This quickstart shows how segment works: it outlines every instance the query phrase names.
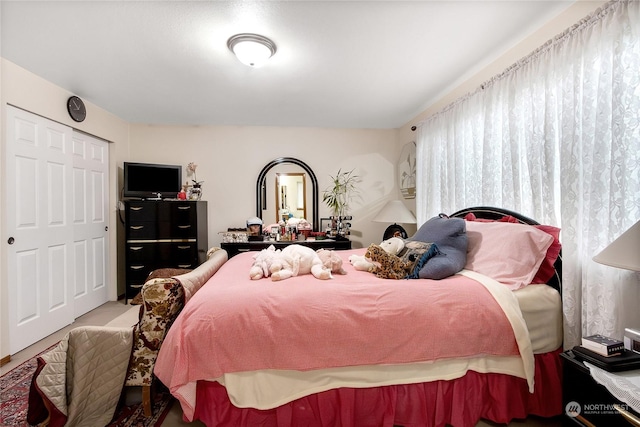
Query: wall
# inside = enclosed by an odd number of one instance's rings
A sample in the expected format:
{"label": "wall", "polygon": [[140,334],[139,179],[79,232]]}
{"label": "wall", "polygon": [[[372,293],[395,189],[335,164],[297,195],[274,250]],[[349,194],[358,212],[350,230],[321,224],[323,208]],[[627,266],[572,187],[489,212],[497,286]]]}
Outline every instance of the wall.
{"label": "wall", "polygon": [[[0,96],[1,116],[0,137],[2,141],[2,150],[0,154],[0,164],[5,165],[6,129],[6,108],[7,104],[20,108],[109,141],[110,170],[111,178],[109,189],[111,202],[109,224],[109,264],[107,273],[111,282],[115,284],[118,277],[117,261],[118,253],[116,204],[118,199],[118,192],[116,184],[117,165],[122,163],[128,154],[128,124],[120,119],[92,104],[87,102],[87,119],[81,123],[73,122],[66,111],[66,101],[72,94],[10,62],[0,58]],[[6,255],[3,250],[0,260],[0,338],[0,358],[8,354],[8,344],[6,339],[8,335],[7,300],[8,293]],[[12,201],[6,200],[3,190],[0,199],[0,233],[3,243],[7,241],[5,226],[5,214]],[[117,299],[117,288],[113,285],[109,290],[109,299],[113,300]],[[1,179],[5,177],[0,173]],[[117,281],[124,283],[122,279]]]}
{"label": "wall", "polygon": [[[183,181],[186,180],[186,165],[190,162],[198,163],[197,180],[203,180],[203,200],[208,200],[209,232],[209,246],[219,245],[221,241],[220,233],[231,227],[245,227],[245,220],[256,215],[256,182],[261,169],[273,159],[286,156],[298,158],[311,167],[318,179],[320,218],[331,214],[322,201],[322,191],[330,185],[330,178],[339,170],[353,170],[361,177],[360,194],[352,203],[353,226],[351,237],[354,247],[365,247],[374,242],[379,243],[387,224],[373,223],[372,219],[385,202],[399,197],[395,167],[398,161],[397,130],[362,130],[309,128],[209,126],[205,127],[130,125],[130,161],[179,164],[183,166]],[[294,166],[290,172],[302,170]],[[273,193],[270,185],[267,191]]]}
{"label": "wall", "polygon": [[548,22],[538,30],[472,76],[467,79],[452,86],[450,91],[434,102],[399,129],[399,139],[405,141],[415,140],[416,136],[411,127],[442,109],[457,99],[475,90],[483,83],[498,75],[510,66],[531,53],[544,44],[592,13],[608,1],[601,0],[579,0],[568,8],[554,19]]}

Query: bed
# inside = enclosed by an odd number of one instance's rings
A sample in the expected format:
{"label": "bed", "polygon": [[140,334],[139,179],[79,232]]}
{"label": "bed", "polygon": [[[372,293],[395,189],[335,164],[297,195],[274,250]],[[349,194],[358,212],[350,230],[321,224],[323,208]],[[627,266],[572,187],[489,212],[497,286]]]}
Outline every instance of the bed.
{"label": "bed", "polygon": [[[351,254],[363,255],[365,249],[339,251],[346,273],[325,281],[306,275],[272,283],[269,279],[249,280],[248,273],[255,254],[245,253],[232,258],[190,299],[168,333],[158,357],[154,373],[179,401],[186,421],[199,420],[210,426],[474,426],[481,418],[502,424],[531,415],[550,417],[562,414],[561,381],[562,322],[559,230],[503,209],[480,207],[455,212],[451,218],[464,218],[469,242],[468,257],[477,263],[445,279],[390,280],[378,278],[368,272],[354,270],[347,260]],[[509,280],[521,273],[530,256],[522,251],[539,252],[525,269],[524,284],[515,287]],[[517,241],[517,250],[508,246],[507,240]],[[485,271],[487,257],[495,261]],[[496,256],[496,247],[502,248],[502,256]],[[534,237],[519,237],[521,231]],[[529,238],[546,242],[530,243]]]}

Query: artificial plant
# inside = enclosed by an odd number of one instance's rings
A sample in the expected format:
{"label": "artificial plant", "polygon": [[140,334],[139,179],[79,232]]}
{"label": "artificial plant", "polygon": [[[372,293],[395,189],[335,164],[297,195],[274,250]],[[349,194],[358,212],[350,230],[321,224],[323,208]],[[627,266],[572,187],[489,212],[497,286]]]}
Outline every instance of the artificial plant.
{"label": "artificial plant", "polygon": [[343,172],[340,168],[335,176],[330,176],[333,184],[323,191],[323,201],[331,210],[333,215],[342,217],[347,215],[351,199],[358,193],[358,189],[356,185],[359,180],[359,176],[354,174],[354,170]]}

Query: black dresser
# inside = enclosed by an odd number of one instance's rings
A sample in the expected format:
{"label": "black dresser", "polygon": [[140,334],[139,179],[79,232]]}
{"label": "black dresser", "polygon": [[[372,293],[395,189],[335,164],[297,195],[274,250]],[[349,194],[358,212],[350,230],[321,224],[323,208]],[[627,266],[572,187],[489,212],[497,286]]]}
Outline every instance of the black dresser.
{"label": "black dresser", "polygon": [[207,235],[207,201],[154,201],[130,200],[125,202],[126,256],[126,300],[133,298],[140,290],[150,272],[159,268],[194,268],[206,260],[206,252],[208,248]]}

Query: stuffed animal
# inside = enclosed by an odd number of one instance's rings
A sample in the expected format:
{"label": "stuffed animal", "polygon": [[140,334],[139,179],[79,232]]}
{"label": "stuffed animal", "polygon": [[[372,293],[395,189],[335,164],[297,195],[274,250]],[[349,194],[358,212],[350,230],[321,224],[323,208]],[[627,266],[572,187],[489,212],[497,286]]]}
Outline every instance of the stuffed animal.
{"label": "stuffed animal", "polygon": [[284,248],[272,263],[270,269],[272,281],[284,280],[291,277],[310,273],[318,279],[324,280],[332,278],[331,271],[323,267],[322,261],[316,252],[311,248],[297,244],[292,244]]}
{"label": "stuffed animal", "polygon": [[[392,255],[398,255],[404,248],[405,244],[403,239],[397,237],[393,237],[383,241],[379,246],[386,252]],[[363,255],[351,255],[348,259],[355,269],[361,271],[371,271],[376,265],[369,260]]]}
{"label": "stuffed animal", "polygon": [[299,231],[300,230],[312,230],[312,224],[307,221],[307,220],[303,218],[302,217],[297,225]]}
{"label": "stuffed animal", "polygon": [[291,227],[297,227],[301,221],[301,219],[299,218],[293,217],[289,217],[286,222],[286,226]]}
{"label": "stuffed animal", "polygon": [[377,264],[371,271],[373,273],[379,278],[398,279],[404,279],[409,274],[412,264],[413,263],[406,262],[397,256],[388,253],[379,245],[372,244],[368,248],[365,254],[366,258]]}
{"label": "stuffed animal", "polygon": [[349,261],[354,268],[359,271],[370,271],[375,265],[371,261],[366,259],[363,255],[356,255],[354,254],[349,256]]}
{"label": "stuffed animal", "polygon": [[386,252],[393,255],[397,255],[405,248],[405,243],[403,239],[397,237],[393,237],[383,241],[379,246]]}
{"label": "stuffed animal", "polygon": [[267,249],[263,249],[263,250],[254,255],[254,262],[250,269],[250,278],[253,280],[258,280],[264,277],[269,277],[271,273],[270,268],[273,262],[278,256],[281,252],[280,249],[276,250],[274,246],[270,245]]}
{"label": "stuffed animal", "polygon": [[333,273],[339,274],[343,275],[348,273],[342,267],[343,262],[341,257],[332,250],[318,249],[316,252],[321,260],[324,268],[329,270]]}

